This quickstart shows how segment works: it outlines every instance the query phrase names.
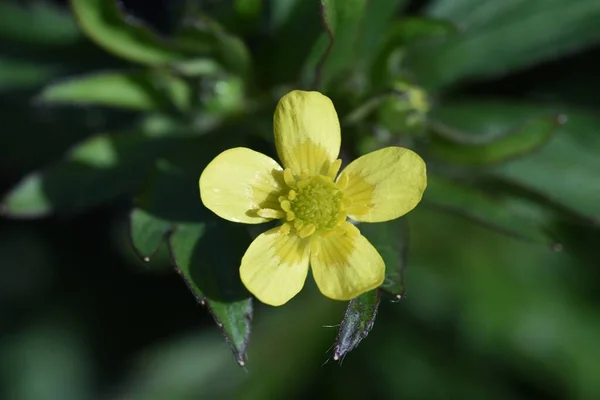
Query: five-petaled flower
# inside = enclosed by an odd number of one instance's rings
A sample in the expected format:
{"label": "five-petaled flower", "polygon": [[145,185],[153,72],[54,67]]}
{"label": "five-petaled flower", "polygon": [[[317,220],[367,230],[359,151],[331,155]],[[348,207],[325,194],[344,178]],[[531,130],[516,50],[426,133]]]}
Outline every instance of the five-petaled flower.
{"label": "five-petaled flower", "polygon": [[224,219],[238,223],[257,224],[280,218],[283,224],[260,235],[252,242],[241,261],[240,272],[241,280],[250,292],[263,302],[274,306],[284,304],[302,290],[310,265],[317,287],[327,297],[338,300],[349,300],[382,284],[385,274],[385,264],[379,253],[348,219],[367,223],[388,221],[406,214],[418,204],[426,187],[426,169],[424,161],[413,151],[399,147],[387,147],[367,154],[350,163],[339,175],[341,161],[338,157],[341,143],[340,125],[334,106],[329,98],[317,92],[292,91],[280,99],[274,115],[274,132],[276,148],[283,167],[270,157],[246,148],[235,148],[224,151],[208,164],[199,179],[200,195],[205,206]]}

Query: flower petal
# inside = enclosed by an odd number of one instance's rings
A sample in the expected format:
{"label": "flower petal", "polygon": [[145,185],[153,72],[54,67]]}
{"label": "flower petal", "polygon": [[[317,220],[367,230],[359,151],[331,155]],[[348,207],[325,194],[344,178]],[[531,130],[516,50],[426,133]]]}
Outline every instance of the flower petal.
{"label": "flower petal", "polygon": [[414,208],[420,201],[427,184],[425,164],[421,157],[409,149],[398,147],[386,147],[363,156],[350,163],[342,173],[348,180],[344,190],[344,194],[347,204],[347,211],[350,218],[363,222],[379,222],[391,220],[400,217]]}
{"label": "flower petal", "polygon": [[269,221],[270,218],[260,217],[257,213],[260,208],[278,208],[278,197],[285,186],[282,169],[277,162],[265,155],[247,148],[233,148],[223,152],[210,162],[202,173],[199,180],[200,194],[201,199],[205,206],[219,216],[230,221],[253,224]]}
{"label": "flower petal", "polygon": [[304,240],[293,234],[282,235],[279,228],[274,228],[258,236],[250,245],[242,259],[240,270],[241,279],[248,290],[262,302],[274,306],[278,306],[284,304],[297,294],[303,288],[308,272],[310,247],[308,240]]}
{"label": "flower petal", "polygon": [[336,111],[330,99],[318,92],[292,91],[281,98],[275,111],[274,118],[274,132],[277,151],[280,159],[285,167],[291,169],[294,174],[299,175],[303,172],[312,175],[324,173],[335,160],[339,154],[341,141],[340,126]]}
{"label": "flower petal", "polygon": [[385,265],[383,259],[377,251],[365,237],[361,235],[344,234],[337,236],[322,237],[313,241],[311,252],[311,266],[314,278],[319,289],[325,296],[337,300],[349,300],[365,292],[378,287],[383,283],[385,275]]}

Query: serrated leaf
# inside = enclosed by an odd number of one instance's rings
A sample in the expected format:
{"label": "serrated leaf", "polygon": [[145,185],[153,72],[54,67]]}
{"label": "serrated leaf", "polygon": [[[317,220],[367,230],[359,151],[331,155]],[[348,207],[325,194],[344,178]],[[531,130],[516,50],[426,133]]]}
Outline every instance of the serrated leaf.
{"label": "serrated leaf", "polygon": [[170,237],[169,242],[172,257],[178,271],[200,304],[207,306],[230,346],[238,363],[242,366],[246,363],[246,349],[250,337],[253,308],[251,298],[241,284],[238,271],[242,255],[250,241],[240,227],[219,222],[214,224],[201,223],[191,224],[179,224]]}
{"label": "serrated leaf", "polygon": [[46,103],[95,105],[124,108],[143,111],[159,110],[174,107],[180,110],[188,109],[191,98],[191,89],[184,80],[166,73],[139,71],[137,72],[104,72],[72,78],[52,84],[44,88],[37,98],[38,100]]}
{"label": "serrated leaf", "polygon": [[551,116],[535,117],[521,123],[516,127],[508,131],[493,136],[476,134],[465,134],[450,127],[430,122],[430,129],[435,135],[431,138],[430,149],[433,154],[451,162],[467,164],[494,164],[525,155],[545,145],[556,131],[565,121],[563,116]]}
{"label": "serrated leaf", "polygon": [[165,65],[191,58],[185,52],[174,45],[161,38],[140,22],[136,22],[131,18],[126,18],[119,9],[115,0],[70,0],[71,6],[79,26],[96,44],[108,51],[128,60],[147,65],[158,66]]}
{"label": "serrated leaf", "polygon": [[124,194],[133,194],[158,155],[166,153],[179,143],[174,138],[164,137],[150,137],[142,133],[125,132],[117,134],[102,134],[91,137],[73,148],[63,160],[43,170],[35,172],[23,178],[6,196],[2,201],[2,212],[6,215],[19,218],[41,217],[54,212],[65,213],[77,212],[102,203]]}
{"label": "serrated leaf", "polygon": [[597,42],[600,37],[600,26],[597,22],[600,15],[600,2],[593,0],[580,0],[575,3],[568,0],[491,1],[485,0],[460,0],[451,2],[438,0],[431,4],[426,13],[435,18],[448,19],[460,25],[464,33],[436,45],[425,46],[417,52],[412,52],[407,67],[417,74],[421,84],[431,89],[438,89],[462,79],[488,77],[503,75],[509,72],[580,50]]}
{"label": "serrated leaf", "polygon": [[394,220],[382,223],[374,224],[360,224],[359,228],[361,232],[377,250],[384,260],[386,268],[386,274],[385,279],[380,288],[399,299],[405,295],[406,289],[403,276],[407,261],[409,241],[409,230],[406,218],[399,218]]}
{"label": "serrated leaf", "polygon": [[347,353],[355,349],[363,339],[367,337],[374,324],[381,298],[380,290],[376,289],[363,294],[350,301],[347,308],[334,345],[334,360],[343,360]]}
{"label": "serrated leaf", "polygon": [[442,178],[435,175],[429,174],[428,179],[428,186],[423,198],[423,202],[454,213],[494,230],[523,240],[550,245],[554,243],[549,227],[549,217],[540,207],[531,207],[515,198],[492,197],[482,190]]}
{"label": "serrated leaf", "polygon": [[455,101],[436,110],[439,116],[443,112],[445,121],[454,121],[453,125],[458,127],[465,132],[480,132],[490,134],[501,133],[532,116],[550,113],[564,114],[567,122],[559,128],[547,144],[531,154],[494,167],[490,172],[495,176],[538,194],[550,204],[558,204],[577,214],[600,221],[600,159],[597,155],[597,150],[600,146],[600,138],[597,134],[597,128],[600,124],[600,118],[593,114],[581,110],[549,107],[536,105],[530,103],[475,100],[469,101]]}

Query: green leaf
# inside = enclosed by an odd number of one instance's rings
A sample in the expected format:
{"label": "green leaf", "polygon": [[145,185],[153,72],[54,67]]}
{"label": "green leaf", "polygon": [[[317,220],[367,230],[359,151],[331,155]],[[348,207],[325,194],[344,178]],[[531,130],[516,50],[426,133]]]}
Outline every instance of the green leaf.
{"label": "green leaf", "polygon": [[406,289],[403,276],[407,261],[409,241],[409,228],[406,218],[399,218],[388,222],[373,224],[360,224],[359,228],[361,232],[377,250],[384,260],[386,267],[386,274],[385,279],[380,288],[400,300],[405,294]]}
{"label": "green leaf", "polygon": [[250,337],[253,308],[251,299],[243,287],[238,272],[240,261],[250,239],[240,226],[219,221],[215,223],[178,224],[169,241],[172,257],[178,272],[201,305],[207,306],[230,346],[238,363],[242,366],[246,363],[246,349]]}
{"label": "green leaf", "polygon": [[368,66],[375,56],[382,43],[381,40],[384,36],[391,20],[397,15],[400,8],[405,2],[404,0],[382,0],[377,2],[369,1],[365,7],[364,20],[362,26],[362,30],[359,43],[360,48],[358,62]]}
{"label": "green leaf", "polygon": [[37,1],[29,3],[26,7],[12,2],[5,1],[0,3],[0,38],[25,44],[46,45],[46,46],[72,44],[78,41],[81,37],[76,25],[68,12],[66,12],[50,2]]}
{"label": "green leaf", "polygon": [[456,121],[453,125],[467,132],[477,132],[492,134],[503,132],[536,115],[547,115],[547,113],[564,114],[568,120],[558,130],[547,144],[535,152],[528,155],[494,167],[491,171],[492,175],[538,194],[552,204],[558,204],[580,215],[600,221],[600,161],[596,149],[600,148],[600,136],[596,134],[600,122],[599,117],[581,110],[538,106],[528,103],[474,100],[472,101],[456,101],[436,111],[445,113],[446,121]]}
{"label": "green leaf", "polygon": [[474,133],[466,134],[441,124],[433,122],[429,124],[430,130],[435,134],[431,139],[430,149],[433,154],[451,162],[470,164],[494,164],[525,155],[545,145],[556,131],[566,120],[565,116],[559,115],[557,116],[549,116],[535,117],[520,124],[512,130],[493,135],[482,135]]}
{"label": "green leaf", "polygon": [[349,70],[358,54],[356,43],[359,37],[360,28],[365,12],[367,0],[321,0],[321,10],[326,33],[322,34],[312,50],[306,69],[305,76],[312,79],[313,73],[317,84],[325,88],[335,76]]}
{"label": "green leaf", "polygon": [[206,53],[210,54],[223,65],[226,69],[235,74],[245,76],[250,72],[251,64],[250,53],[245,44],[240,38],[228,32],[218,23],[203,15],[192,15],[185,19],[176,35],[178,42],[189,51],[196,53]]}
{"label": "green leaf", "polygon": [[[427,10],[428,15],[436,18],[447,19],[460,25],[464,33],[436,45],[424,46],[419,52],[412,52],[407,66],[418,75],[420,84],[432,89],[443,87],[465,78],[479,78],[503,75],[513,70],[522,68],[580,50],[597,42],[600,38],[600,26],[597,22],[600,15],[600,2],[593,0],[580,0],[576,2],[565,0],[492,1],[484,0],[460,0],[452,2],[437,0]],[[556,27],[559,20],[560,28]]]}
{"label": "green leaf", "polygon": [[170,64],[190,58],[186,53],[174,45],[159,37],[147,27],[138,22],[134,22],[131,18],[125,18],[118,8],[116,0],[70,0],[71,6],[80,27],[96,44],[108,51],[128,60],[147,65],[158,66]]}
{"label": "green leaf", "polygon": [[165,239],[168,232],[173,228],[173,224],[169,221],[158,218],[146,211],[139,208],[133,208],[130,214],[130,236],[134,250],[143,261],[149,262],[156,253]]}
{"label": "green leaf", "polygon": [[390,83],[396,77],[403,73],[400,62],[404,58],[411,48],[418,44],[427,40],[438,39],[442,39],[457,34],[458,30],[457,26],[447,21],[430,18],[420,17],[404,17],[393,21],[384,36],[379,38],[379,44],[377,56],[373,62],[370,70],[371,82],[372,86],[378,90],[387,89]]}
{"label": "green leaf", "polygon": [[102,72],[86,76],[77,77],[49,85],[38,95],[37,100],[49,103],[97,105],[124,108],[143,111],[148,111],[166,109],[173,106],[180,110],[187,110],[192,95],[190,88],[186,82],[180,78],[162,72]]}
{"label": "green leaf", "polygon": [[493,197],[480,189],[444,179],[429,173],[428,180],[428,186],[423,199],[424,204],[428,204],[456,214],[504,234],[520,239],[536,243],[549,244],[555,244],[549,228],[550,220],[548,214],[543,212],[539,207],[534,207],[515,198],[508,198],[499,196]]}
{"label": "green leaf", "polygon": [[361,341],[367,337],[374,324],[381,298],[381,292],[376,289],[358,296],[349,302],[334,345],[334,360],[343,360],[347,353],[355,349]]}
{"label": "green leaf", "polygon": [[0,91],[20,89],[25,89],[34,88],[47,82],[59,74],[61,68],[51,65],[44,65],[34,62],[11,59],[4,58],[0,58]]}
{"label": "green leaf", "polygon": [[12,189],[2,201],[2,212],[6,215],[19,218],[40,217],[54,212],[65,213],[77,212],[113,199],[124,194],[133,194],[149,170],[156,157],[169,151],[178,143],[174,138],[164,137],[150,137],[142,133],[126,132],[117,134],[102,134],[91,137],[72,149],[63,160],[48,168],[28,175]]}

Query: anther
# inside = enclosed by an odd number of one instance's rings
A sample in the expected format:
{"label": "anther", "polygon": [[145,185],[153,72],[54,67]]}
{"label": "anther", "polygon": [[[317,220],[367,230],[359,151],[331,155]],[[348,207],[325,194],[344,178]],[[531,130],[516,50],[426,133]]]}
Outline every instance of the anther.
{"label": "anther", "polygon": [[287,167],[284,171],[283,175],[285,183],[290,187],[295,187],[296,185],[296,181],[291,170],[288,168]]}
{"label": "anther", "polygon": [[305,238],[313,234],[316,230],[316,226],[313,224],[309,224],[305,226],[298,232],[298,234],[301,238]]}
{"label": "anther", "polygon": [[290,201],[286,200],[282,200],[280,203],[280,205],[283,211],[288,212],[292,211],[291,210],[291,205]]}
{"label": "anther", "polygon": [[349,180],[348,175],[342,172],[342,173],[338,178],[337,182],[336,183],[339,188],[342,189],[346,188],[347,185]]}
{"label": "anther", "polygon": [[336,177],[340,169],[342,162],[342,160],[340,159],[336,159],[329,167],[327,174],[327,175],[333,179]]}
{"label": "anther", "polygon": [[286,219],[287,221],[291,221],[294,220],[295,216],[294,212],[292,211],[287,211],[286,215]]}
{"label": "anther", "polygon": [[309,185],[309,181],[308,179],[304,179],[302,180],[301,180],[297,183],[298,189],[302,189]]}
{"label": "anther", "polygon": [[297,194],[296,191],[292,190],[290,190],[288,194],[288,198],[291,202],[292,201],[296,198]]}
{"label": "anther", "polygon": [[258,210],[257,215],[263,218],[276,219],[284,218],[285,217],[285,213],[283,211],[279,210],[264,208],[266,209],[262,209]]}
{"label": "anther", "polygon": [[291,225],[287,223],[283,223],[279,228],[279,232],[283,235],[288,235],[291,229]]}

